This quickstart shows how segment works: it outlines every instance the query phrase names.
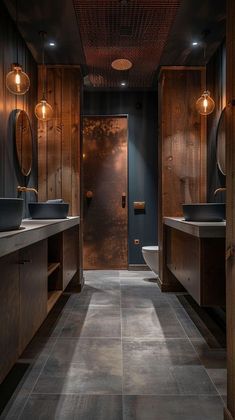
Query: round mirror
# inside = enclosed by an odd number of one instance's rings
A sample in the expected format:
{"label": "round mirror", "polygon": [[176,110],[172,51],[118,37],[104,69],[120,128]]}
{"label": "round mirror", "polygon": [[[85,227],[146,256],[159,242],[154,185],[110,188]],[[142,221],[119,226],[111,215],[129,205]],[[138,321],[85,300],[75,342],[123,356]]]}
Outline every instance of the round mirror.
{"label": "round mirror", "polygon": [[32,132],[29,118],[26,112],[22,110],[18,110],[16,114],[15,127],[15,136],[16,148],[17,156],[21,172],[24,176],[28,176],[30,174],[32,166]]}
{"label": "round mirror", "polygon": [[225,108],[224,108],[221,113],[220,118],[218,123],[217,134],[217,162],[219,169],[223,175],[226,175],[226,139],[225,114]]}

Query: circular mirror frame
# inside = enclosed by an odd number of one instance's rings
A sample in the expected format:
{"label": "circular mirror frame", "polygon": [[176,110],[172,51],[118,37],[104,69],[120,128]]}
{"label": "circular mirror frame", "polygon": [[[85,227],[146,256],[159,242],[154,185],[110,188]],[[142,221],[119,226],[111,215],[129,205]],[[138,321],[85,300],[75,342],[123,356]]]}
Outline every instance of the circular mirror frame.
{"label": "circular mirror frame", "polygon": [[225,176],[226,176],[226,143],[225,122],[225,107],[221,112],[221,114],[218,123],[216,137],[216,158],[218,167],[221,173]]}
{"label": "circular mirror frame", "polygon": [[[25,176],[29,176],[32,170],[33,152],[33,139],[32,130],[28,114],[23,110],[17,110],[15,117],[15,141],[16,153],[19,166],[21,173]],[[23,161],[26,156],[28,157],[27,165],[23,165]],[[26,134],[29,137],[24,140],[22,135]],[[25,128],[23,125],[23,117],[25,122]]]}

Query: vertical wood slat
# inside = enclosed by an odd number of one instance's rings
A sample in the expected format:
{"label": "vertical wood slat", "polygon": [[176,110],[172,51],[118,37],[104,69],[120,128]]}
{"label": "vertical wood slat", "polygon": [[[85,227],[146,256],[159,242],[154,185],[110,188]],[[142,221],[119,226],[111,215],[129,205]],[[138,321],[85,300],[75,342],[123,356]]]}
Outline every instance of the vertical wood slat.
{"label": "vertical wood slat", "polygon": [[[70,204],[70,214],[75,215],[80,214],[80,202],[79,198],[80,194],[79,180],[80,172],[80,102],[81,74],[78,66],[57,66],[47,66],[47,98],[54,111],[53,119],[48,123],[39,123],[39,148],[38,152],[39,158],[39,199],[42,200],[57,198],[62,198]],[[41,85],[42,79],[42,70],[39,65],[39,85]]]}
{"label": "vertical wood slat", "polygon": [[227,75],[226,86],[226,96],[227,100],[226,115],[226,184],[227,188],[226,201],[226,222],[226,253],[228,256],[226,264],[226,285],[227,289],[226,293],[227,331],[227,359],[228,379],[227,402],[227,407],[225,410],[225,419],[235,419],[235,333],[234,335],[235,327],[235,257],[234,253],[235,239],[235,219],[234,215],[235,209],[235,174],[234,170],[235,166],[235,107],[230,105],[230,102],[235,99],[235,28],[234,24],[235,18],[235,0],[227,0],[227,13],[226,60],[226,71]]}
{"label": "vertical wood slat", "polygon": [[[38,195],[39,201],[45,201],[48,195],[47,186],[47,124],[38,120]],[[44,74],[42,66],[39,66],[38,71],[38,102],[42,96],[42,82]]]}
{"label": "vertical wood slat", "polygon": [[[17,193],[17,185],[22,184],[26,185],[28,184],[37,187],[37,164],[35,142],[36,144],[36,118],[33,111],[37,100],[37,66],[23,39],[17,30],[15,24],[10,17],[3,4],[1,4],[0,25],[0,42],[1,46],[0,53],[0,102],[1,106],[0,119],[0,197],[16,197]],[[34,144],[34,158],[31,175],[25,178],[20,172],[19,166],[15,155],[14,140],[14,133],[15,111],[17,108],[24,109],[28,114],[32,128]],[[20,97],[10,93],[6,87],[6,75],[11,69],[11,64],[16,62],[17,40],[19,45],[19,60],[27,74],[29,75],[31,83],[30,89],[27,94]],[[26,203],[30,196],[22,195]]]}
{"label": "vertical wood slat", "polygon": [[197,67],[162,67],[159,79],[159,146],[159,199],[158,203],[159,233],[160,275],[162,290],[174,291],[181,287],[165,266],[165,252],[163,217],[168,216],[182,216],[182,203],[187,202],[204,202],[206,198],[206,157],[207,153],[206,142],[206,121],[196,112],[195,105],[196,101],[205,87],[204,81],[205,75],[204,76],[205,69]]}

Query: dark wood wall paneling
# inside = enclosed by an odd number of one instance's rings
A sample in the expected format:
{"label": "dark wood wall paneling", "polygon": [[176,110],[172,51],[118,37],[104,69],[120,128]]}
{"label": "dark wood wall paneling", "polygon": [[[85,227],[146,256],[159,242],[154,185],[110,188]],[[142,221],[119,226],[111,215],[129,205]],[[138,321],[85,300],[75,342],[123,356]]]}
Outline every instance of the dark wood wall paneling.
{"label": "dark wood wall paneling", "polygon": [[[50,199],[62,198],[70,204],[70,215],[80,215],[80,160],[81,156],[80,143],[80,125],[81,87],[82,83],[80,69],[78,66],[61,66],[46,66],[47,87],[46,88],[48,102],[52,105],[54,112],[53,119],[48,122],[39,122],[38,127],[38,154],[39,200],[43,201]],[[38,97],[41,98],[42,92],[42,66],[39,67]]]}
{"label": "dark wood wall paneling", "polygon": [[218,123],[222,110],[226,104],[226,56],[225,43],[223,43],[208,63],[207,68],[207,87],[215,101],[215,110],[207,118],[207,139],[208,143],[207,164],[207,181],[208,191],[207,198],[208,202],[218,201],[219,202],[224,201],[225,198],[224,193],[218,193],[215,199],[213,194],[215,190],[220,187],[224,187],[226,184],[225,176],[221,173],[218,167],[216,157],[216,139]]}
{"label": "dark wood wall paneling", "polygon": [[[157,140],[156,136],[157,126],[157,93],[146,91],[127,91],[120,90],[110,92],[104,91],[96,92],[84,91],[84,115],[128,115],[128,205],[128,239],[129,243],[128,248],[129,264],[144,264],[141,251],[141,247],[145,245],[153,245],[157,244],[157,176],[158,172],[157,163]],[[133,201],[146,201],[146,209],[144,212],[134,213]],[[134,239],[140,239],[140,245],[134,245]]]}
{"label": "dark wood wall paneling", "polygon": [[226,165],[227,169],[226,182],[227,187],[226,202],[226,260],[226,272],[227,276],[226,281],[226,308],[227,330],[227,362],[228,378],[227,401],[227,406],[225,409],[225,420],[235,420],[235,333],[234,335],[235,327],[235,252],[234,248],[235,238],[235,219],[234,215],[235,209],[235,179],[234,175],[235,161],[235,106],[231,106],[231,102],[235,97],[235,27],[234,23],[235,19],[235,4],[234,0],[227,0],[226,41],[226,129]]}
{"label": "dark wood wall paneling", "polygon": [[[37,99],[37,68],[36,64],[14,24],[1,1],[0,4],[0,197],[15,197],[17,194],[16,189],[17,185],[27,185],[37,187],[37,155],[36,132],[36,118],[34,115],[34,109]],[[14,118],[16,109],[23,109],[28,113],[32,127],[33,133],[33,162],[32,173],[28,178],[21,175],[16,158],[14,140]],[[12,94],[7,90],[5,83],[6,74],[10,71],[12,63],[16,62],[17,42],[19,51],[19,63],[23,65],[30,78],[31,84],[30,90],[25,95],[20,97]],[[25,204],[30,200],[35,200],[34,194],[28,194],[25,197]]]}
{"label": "dark wood wall paneling", "polygon": [[167,268],[165,250],[163,217],[179,217],[183,215],[182,206],[183,203],[201,202],[206,202],[206,130],[205,119],[198,114],[195,107],[196,100],[200,95],[204,85],[205,72],[204,68],[194,67],[162,67],[159,77],[159,147],[158,151],[159,161],[159,197],[158,206],[159,228],[160,270],[160,277],[162,290],[173,291],[181,287]]}

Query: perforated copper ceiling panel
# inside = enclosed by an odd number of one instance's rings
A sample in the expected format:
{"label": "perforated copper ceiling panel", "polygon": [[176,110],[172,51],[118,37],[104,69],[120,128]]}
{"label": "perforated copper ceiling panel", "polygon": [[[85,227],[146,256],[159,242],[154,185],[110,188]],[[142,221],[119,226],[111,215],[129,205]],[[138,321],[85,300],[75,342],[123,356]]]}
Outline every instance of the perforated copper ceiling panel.
{"label": "perforated copper ceiling panel", "polygon": [[[74,7],[80,31],[91,83],[96,87],[118,87],[122,81],[126,81],[129,87],[151,87],[153,80],[154,74],[159,64],[160,58],[170,30],[181,2],[181,0],[73,0]],[[125,58],[129,60],[133,63],[133,67],[128,71],[118,71],[111,68],[111,62],[118,58]]]}

